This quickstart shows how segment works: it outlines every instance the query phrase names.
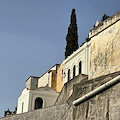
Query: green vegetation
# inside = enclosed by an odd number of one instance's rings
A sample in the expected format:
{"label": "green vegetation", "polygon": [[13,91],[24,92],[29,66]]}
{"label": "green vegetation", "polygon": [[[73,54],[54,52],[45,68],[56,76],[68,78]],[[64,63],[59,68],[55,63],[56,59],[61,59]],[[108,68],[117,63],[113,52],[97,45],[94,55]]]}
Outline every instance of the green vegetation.
{"label": "green vegetation", "polygon": [[105,14],[102,16],[101,22],[102,22],[110,17],[111,16],[109,16]]}
{"label": "green vegetation", "polygon": [[70,55],[75,51],[78,49],[78,35],[77,31],[78,33],[77,23],[75,9],[72,9],[71,17],[70,24],[68,28],[68,32],[66,36],[66,43],[65,54],[65,58],[66,58]]}

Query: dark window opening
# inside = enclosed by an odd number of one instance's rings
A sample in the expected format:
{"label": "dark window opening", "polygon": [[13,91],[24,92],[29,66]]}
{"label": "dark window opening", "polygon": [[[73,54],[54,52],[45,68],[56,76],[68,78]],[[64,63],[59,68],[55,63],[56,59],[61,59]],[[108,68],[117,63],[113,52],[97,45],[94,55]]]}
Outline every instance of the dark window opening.
{"label": "dark window opening", "polygon": [[63,79],[63,75],[64,77],[63,72],[63,68],[62,71],[62,81]]}
{"label": "dark window opening", "polygon": [[80,60],[79,65],[79,74],[83,73],[82,72],[82,62]]}
{"label": "dark window opening", "polygon": [[70,81],[70,68],[68,71],[68,81]]}
{"label": "dark window opening", "polygon": [[75,78],[76,70],[76,66],[74,64],[73,71],[73,78]]}
{"label": "dark window opening", "polygon": [[24,106],[24,102],[22,102],[22,111],[21,112],[23,113]]}
{"label": "dark window opening", "polygon": [[35,101],[35,108],[33,109],[37,109],[42,108],[43,104],[43,102],[42,98],[38,97],[40,98],[36,98]]}

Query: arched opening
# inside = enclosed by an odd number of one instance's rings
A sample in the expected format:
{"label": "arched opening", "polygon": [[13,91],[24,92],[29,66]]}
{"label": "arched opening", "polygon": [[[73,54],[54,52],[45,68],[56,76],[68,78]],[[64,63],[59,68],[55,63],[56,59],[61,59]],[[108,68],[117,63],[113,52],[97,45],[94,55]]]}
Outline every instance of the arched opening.
{"label": "arched opening", "polygon": [[76,71],[76,66],[74,64],[73,71],[73,79],[75,77]]}
{"label": "arched opening", "polygon": [[39,97],[35,99],[35,108],[33,109],[38,109],[43,107],[43,99]]}
{"label": "arched opening", "polygon": [[62,71],[62,81],[63,79],[63,75],[64,77],[63,72],[63,68]]}
{"label": "arched opening", "polygon": [[82,62],[80,60],[79,65],[79,74],[83,73],[82,72]]}
{"label": "arched opening", "polygon": [[68,69],[68,81],[70,81],[70,69]]}

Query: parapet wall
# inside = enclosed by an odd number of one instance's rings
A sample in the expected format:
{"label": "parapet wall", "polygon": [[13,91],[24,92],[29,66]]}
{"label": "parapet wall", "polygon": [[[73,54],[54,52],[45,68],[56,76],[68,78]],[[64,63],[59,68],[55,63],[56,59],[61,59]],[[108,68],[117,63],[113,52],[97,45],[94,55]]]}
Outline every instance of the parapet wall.
{"label": "parapet wall", "polygon": [[90,59],[90,70],[89,79],[95,78],[100,76],[115,72],[120,70],[120,11],[118,11],[118,12],[106,20],[98,26],[91,30],[89,34],[89,36],[91,39]]}
{"label": "parapet wall", "polygon": [[[120,93],[119,95],[120,87],[120,83],[117,83],[117,84],[93,97],[91,99],[87,100],[86,101],[82,103],[77,106],[71,106],[64,116],[64,119],[61,120],[120,120]],[[120,74],[120,72],[116,72],[116,73],[105,75],[107,76],[102,76],[95,79],[90,80],[86,81],[82,81],[79,83],[75,85],[74,86],[72,101],[68,103],[72,103],[74,100],[79,98],[91,91],[97,88],[103,84],[114,78]]]}
{"label": "parapet wall", "polygon": [[66,103],[72,94],[73,90],[73,85],[79,83],[80,83],[80,81],[84,80],[88,80],[87,75],[79,74],[81,75],[76,76],[75,78],[64,84],[64,85],[55,103],[55,105],[64,104]]}
{"label": "parapet wall", "polygon": [[90,30],[89,34],[89,38],[91,38],[98,34],[109,27],[115,23],[119,20],[120,20],[120,11],[119,11],[113,15],[112,16],[101,23],[96,27],[95,27],[91,30]]}
{"label": "parapet wall", "polygon": [[69,104],[61,104],[63,105],[54,106],[42,109],[40,109],[28,112],[21,114],[19,114],[7,117],[1,118],[0,119],[1,120],[61,120],[64,115],[64,114],[67,110],[69,106],[67,105]]}
{"label": "parapet wall", "polygon": [[105,75],[107,76],[103,76],[90,80],[84,81],[84,80],[79,83],[75,84],[73,88],[73,93],[70,101],[68,101],[69,105],[67,104],[63,104],[46,108],[42,109],[40,109],[25,113],[11,116],[9,117],[1,118],[0,120],[120,120],[120,93],[119,95],[120,87],[120,83],[118,83],[110,88],[89,99],[82,103],[77,106],[73,106],[72,103],[75,100],[81,97],[91,91],[97,88],[103,84],[114,78],[120,74],[120,72],[116,72],[116,73]]}

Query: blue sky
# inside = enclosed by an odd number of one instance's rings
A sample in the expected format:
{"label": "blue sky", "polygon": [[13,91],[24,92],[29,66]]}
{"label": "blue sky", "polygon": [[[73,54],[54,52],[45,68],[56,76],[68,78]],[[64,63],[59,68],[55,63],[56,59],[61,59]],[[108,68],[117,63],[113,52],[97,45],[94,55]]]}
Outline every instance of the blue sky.
{"label": "blue sky", "polygon": [[75,8],[76,10],[77,21],[78,29],[79,45],[83,43],[88,35],[90,29],[91,30],[98,19],[100,21],[102,17],[105,13],[111,16],[115,13],[120,10],[120,0],[90,0],[92,1],[84,0],[0,0],[0,97],[0,117],[3,117],[5,109],[6,111],[8,108],[13,111],[17,104],[17,100],[21,92],[25,86],[25,82],[29,76],[40,76],[56,63],[61,63],[64,59],[64,54],[66,43],[65,36],[66,38],[67,31],[70,21],[70,17],[72,9]]}

